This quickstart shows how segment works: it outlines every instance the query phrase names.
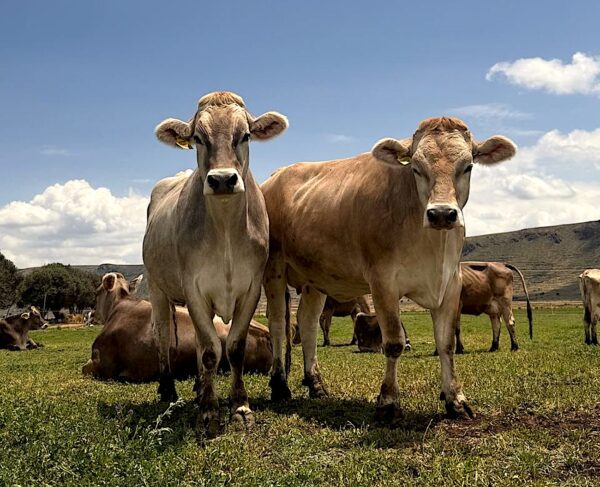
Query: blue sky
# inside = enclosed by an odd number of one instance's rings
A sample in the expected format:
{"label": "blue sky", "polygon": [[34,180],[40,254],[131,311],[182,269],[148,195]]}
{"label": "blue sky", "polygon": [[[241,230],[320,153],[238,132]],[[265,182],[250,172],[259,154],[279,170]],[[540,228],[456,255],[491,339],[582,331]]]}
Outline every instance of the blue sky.
{"label": "blue sky", "polygon": [[[30,1],[1,3],[0,13],[0,216],[18,211],[15,201],[29,202],[49,187],[80,179],[94,190],[106,187],[117,205],[134,196],[147,197],[154,181],[196,164],[192,151],[177,151],[157,143],[153,133],[154,126],[166,117],[190,118],[200,95],[216,90],[233,90],[243,96],[254,115],[273,109],[289,116],[290,128],[281,138],[251,147],[251,164],[256,178],[262,182],[275,168],[298,161],[337,158],[367,151],[380,137],[409,137],[420,120],[431,115],[456,114],[465,119],[478,139],[502,132],[523,147],[535,148],[542,136],[557,130],[565,143],[573,130],[594,135],[598,122],[599,94],[592,88],[568,87],[557,95],[550,79],[540,85],[506,69],[485,78],[496,63],[536,58],[572,63],[573,54],[583,53],[594,66],[600,51],[597,22],[600,17],[599,2],[504,1],[424,2],[240,2]],[[539,176],[554,179],[578,192],[570,171],[555,154],[551,173],[543,167],[540,151],[523,163]],[[102,258],[125,261],[140,260],[135,250],[126,255],[68,252],[48,255],[48,259],[76,260]],[[15,241],[0,241],[0,249],[18,259]],[[21,266],[43,260],[42,250],[20,260]],[[578,171],[580,182],[591,183],[584,167]],[[94,233],[111,222],[89,222]],[[10,233],[17,225],[13,221],[1,230]],[[81,215],[66,225],[74,231]]]}

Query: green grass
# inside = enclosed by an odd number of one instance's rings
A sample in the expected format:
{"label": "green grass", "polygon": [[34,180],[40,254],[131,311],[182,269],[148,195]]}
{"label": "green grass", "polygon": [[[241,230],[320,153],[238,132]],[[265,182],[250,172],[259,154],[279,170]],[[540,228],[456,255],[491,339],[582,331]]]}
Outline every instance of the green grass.
{"label": "green grass", "polygon": [[[20,353],[0,351],[0,485],[322,485],[512,485],[517,484],[600,485],[600,347],[584,346],[580,309],[535,310],[535,341],[528,340],[523,312],[517,311],[517,330],[521,351],[510,353],[507,332],[503,328],[500,353],[486,353],[491,343],[491,327],[486,317],[463,319],[463,338],[467,353],[455,359],[458,372],[477,417],[473,422],[452,422],[443,418],[443,405],[439,400],[439,360],[431,356],[433,345],[430,317],[424,313],[405,313],[403,317],[415,349],[400,359],[399,374],[405,419],[401,428],[391,430],[378,428],[373,424],[374,402],[383,374],[384,356],[354,353],[350,346],[319,347],[320,365],[331,395],[327,400],[309,400],[301,382],[301,352],[296,347],[290,384],[295,398],[287,404],[274,405],[269,402],[268,377],[248,376],[247,387],[258,425],[249,434],[227,427],[220,437],[206,441],[195,433],[192,380],[177,384],[183,400],[163,415],[165,407],[156,403],[155,384],[137,385],[98,382],[81,376],[80,369],[90,356],[90,346],[100,328],[32,332],[33,339],[46,345],[43,349]],[[347,343],[352,335],[350,319],[335,319],[332,328],[332,343]],[[219,396],[224,399],[229,389],[229,376],[218,377]],[[221,400],[223,417],[227,416],[227,401]]]}

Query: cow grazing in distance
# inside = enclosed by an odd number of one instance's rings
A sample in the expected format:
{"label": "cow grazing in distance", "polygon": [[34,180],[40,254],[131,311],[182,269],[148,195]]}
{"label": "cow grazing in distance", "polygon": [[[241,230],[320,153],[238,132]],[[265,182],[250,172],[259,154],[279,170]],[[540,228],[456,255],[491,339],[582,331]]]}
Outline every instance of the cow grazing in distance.
{"label": "cow grazing in distance", "polygon": [[[108,273],[103,278],[96,295],[96,318],[104,324],[104,328],[92,344],[92,357],[84,366],[82,370],[83,374],[106,380],[121,380],[133,382],[145,382],[157,380],[159,376],[159,355],[151,320],[152,307],[150,303],[134,296],[135,288],[140,279],[128,282],[121,273]],[[170,360],[173,376],[178,379],[183,379],[197,375],[196,340],[193,325],[186,309],[181,307],[175,307],[176,325],[171,331]],[[272,364],[272,348],[267,327],[253,320],[250,325],[245,355],[244,370],[267,374]],[[213,321],[223,349],[229,332],[229,325],[224,324],[220,318],[215,317]],[[219,370],[229,370],[229,363],[223,353],[219,366]]]}
{"label": "cow grazing in distance", "polygon": [[585,343],[598,345],[597,332],[597,324],[600,319],[600,269],[586,269],[579,277],[579,283],[584,309],[584,315],[583,319],[585,338]]}
{"label": "cow grazing in distance", "polygon": [[[493,352],[499,350],[499,341],[502,318],[509,333],[512,351],[518,350],[515,332],[515,322],[512,309],[513,289],[513,270],[519,275],[526,296],[530,338],[533,337],[532,309],[526,284],[522,273],[517,267],[507,263],[495,262],[462,262],[461,266],[462,278],[462,287],[460,309],[461,314],[473,315],[477,316],[483,313],[487,314],[490,318],[493,334],[492,344],[489,351]],[[460,334],[460,314],[456,324],[456,353],[463,353],[464,349]]]}
{"label": "cow grazing in distance", "polygon": [[19,315],[11,316],[0,320],[0,349],[7,349],[13,351],[21,351],[40,348],[38,347],[43,346],[36,343],[27,335],[30,330],[46,329],[48,325],[37,308],[35,306],[31,306],[28,311],[24,312]]}
{"label": "cow grazing in distance", "polygon": [[220,426],[217,397],[214,389],[213,378],[221,359],[221,344],[213,323],[215,314],[232,325],[227,339],[226,352],[232,371],[231,406],[232,420],[250,425],[253,420],[243,380],[243,367],[246,338],[251,320],[260,296],[261,284],[268,253],[268,218],[263,196],[249,169],[249,140],[268,140],[282,133],[288,127],[287,118],[275,112],[269,112],[255,118],[247,110],[242,98],[231,92],[216,92],[204,96],[199,101],[197,110],[189,122],[168,118],[156,127],[156,135],[161,142],[176,148],[196,148],[197,167],[194,172],[160,180],[152,191],[143,246],[143,256],[155,323],[160,346],[160,383],[158,391],[162,401],[172,401],[177,397],[170,364],[169,350],[171,321],[173,303],[186,303],[197,336],[199,381],[197,396],[200,409],[200,421],[210,435],[216,434]]}
{"label": "cow grazing in distance", "polygon": [[376,419],[395,424],[401,415],[396,364],[406,342],[399,316],[399,299],[404,295],[432,312],[436,345],[440,353],[443,398],[449,416],[470,417],[472,413],[455,372],[453,359],[454,323],[458,308],[461,289],[459,263],[464,241],[464,222],[462,210],[469,196],[470,174],[474,163],[489,165],[511,158],[516,152],[516,146],[506,137],[494,136],[480,143],[474,140],[464,122],[454,118],[440,117],[422,121],[413,136],[405,140],[385,139],[378,142],[370,152],[346,159],[326,162],[297,164],[277,170],[262,186],[270,221],[270,251],[264,281],[269,310],[269,323],[274,349],[274,362],[271,380],[272,400],[291,397],[282,356],[285,322],[285,289],[287,283],[302,290],[298,313],[304,360],[304,384],[308,386],[311,397],[322,397],[327,393],[318,368],[316,341],[318,322],[327,294],[341,302],[370,292],[381,325],[386,366],[385,376],[376,405]]}

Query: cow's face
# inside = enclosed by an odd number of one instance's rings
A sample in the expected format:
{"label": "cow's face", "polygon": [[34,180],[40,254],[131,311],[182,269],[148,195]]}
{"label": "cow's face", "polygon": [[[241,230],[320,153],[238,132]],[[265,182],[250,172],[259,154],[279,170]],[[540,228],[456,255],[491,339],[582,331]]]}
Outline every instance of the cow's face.
{"label": "cow's face", "polygon": [[204,196],[225,196],[245,192],[244,180],[249,164],[249,140],[267,140],[283,132],[288,127],[287,118],[275,112],[268,112],[255,119],[248,112],[241,97],[232,93],[223,92],[209,94],[200,99],[198,111],[190,122],[173,119],[167,119],[156,127],[156,136],[164,143],[181,148],[196,149],[198,169],[204,182]]}
{"label": "cow's face", "polygon": [[474,163],[495,164],[510,158],[516,153],[516,146],[512,141],[502,136],[494,136],[482,143],[474,142],[466,125],[458,119],[444,117],[424,120],[411,139],[400,140],[392,139],[383,139],[373,147],[372,154],[378,159],[389,164],[410,166],[414,177],[419,198],[424,209],[423,226],[439,230],[447,230],[465,225],[462,210],[468,199],[470,187],[470,176]]}
{"label": "cow's face", "polygon": [[96,292],[96,300],[95,317],[103,325],[108,318],[113,307],[117,302],[130,294],[129,284],[125,277],[120,273],[112,272],[104,275],[101,283]]}
{"label": "cow's face", "polygon": [[31,306],[29,310],[21,314],[21,319],[26,322],[30,330],[46,329],[48,325],[46,321],[43,318],[39,310],[35,306]]}

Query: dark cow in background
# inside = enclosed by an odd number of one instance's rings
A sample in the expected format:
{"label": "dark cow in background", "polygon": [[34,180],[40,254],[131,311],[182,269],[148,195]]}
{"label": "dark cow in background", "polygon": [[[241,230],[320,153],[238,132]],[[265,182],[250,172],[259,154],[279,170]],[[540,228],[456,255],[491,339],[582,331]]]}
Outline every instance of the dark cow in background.
{"label": "dark cow in background", "polygon": [[41,346],[37,344],[27,335],[30,330],[46,329],[48,325],[37,308],[35,306],[31,306],[28,311],[21,314],[5,318],[0,320],[0,349],[7,349],[13,351],[22,351],[30,349],[35,349]]}
{"label": "dark cow in background", "polygon": [[[159,354],[151,322],[151,304],[132,295],[139,280],[128,283],[121,273],[109,273],[104,276],[96,298],[96,318],[104,324],[104,329],[92,344],[92,358],[83,366],[82,373],[96,378],[142,382],[157,380],[159,376]],[[171,327],[171,340],[170,357],[174,376],[180,380],[197,375],[196,338],[192,322],[186,309],[182,307],[176,307],[175,312],[176,331]],[[272,361],[272,348],[268,328],[252,320],[246,345],[244,369],[265,374],[269,372]],[[213,322],[223,348],[224,349],[230,326],[215,316]],[[229,370],[229,364],[223,353],[218,369]]]}
{"label": "dark cow in background", "polygon": [[[532,311],[528,292],[523,275],[518,268],[510,264],[494,262],[461,262],[462,286],[460,308],[460,313],[457,318],[455,331],[456,345],[456,353],[464,353],[464,347],[461,340],[460,327],[460,314],[477,315],[484,313],[490,317],[493,331],[493,338],[490,353],[499,349],[500,319],[503,319],[510,335],[511,345],[511,351],[519,350],[515,334],[515,322],[512,310],[513,284],[513,270],[520,276],[527,301],[527,312],[530,338],[533,333]],[[381,348],[381,331],[375,314],[365,315],[361,313],[357,317],[355,325],[355,333],[360,351],[379,352]]]}
{"label": "dark cow in background", "polygon": [[597,323],[600,319],[600,269],[586,269],[579,277],[579,282],[584,308],[584,315],[583,320],[585,336],[585,343],[598,345],[597,332]]}

